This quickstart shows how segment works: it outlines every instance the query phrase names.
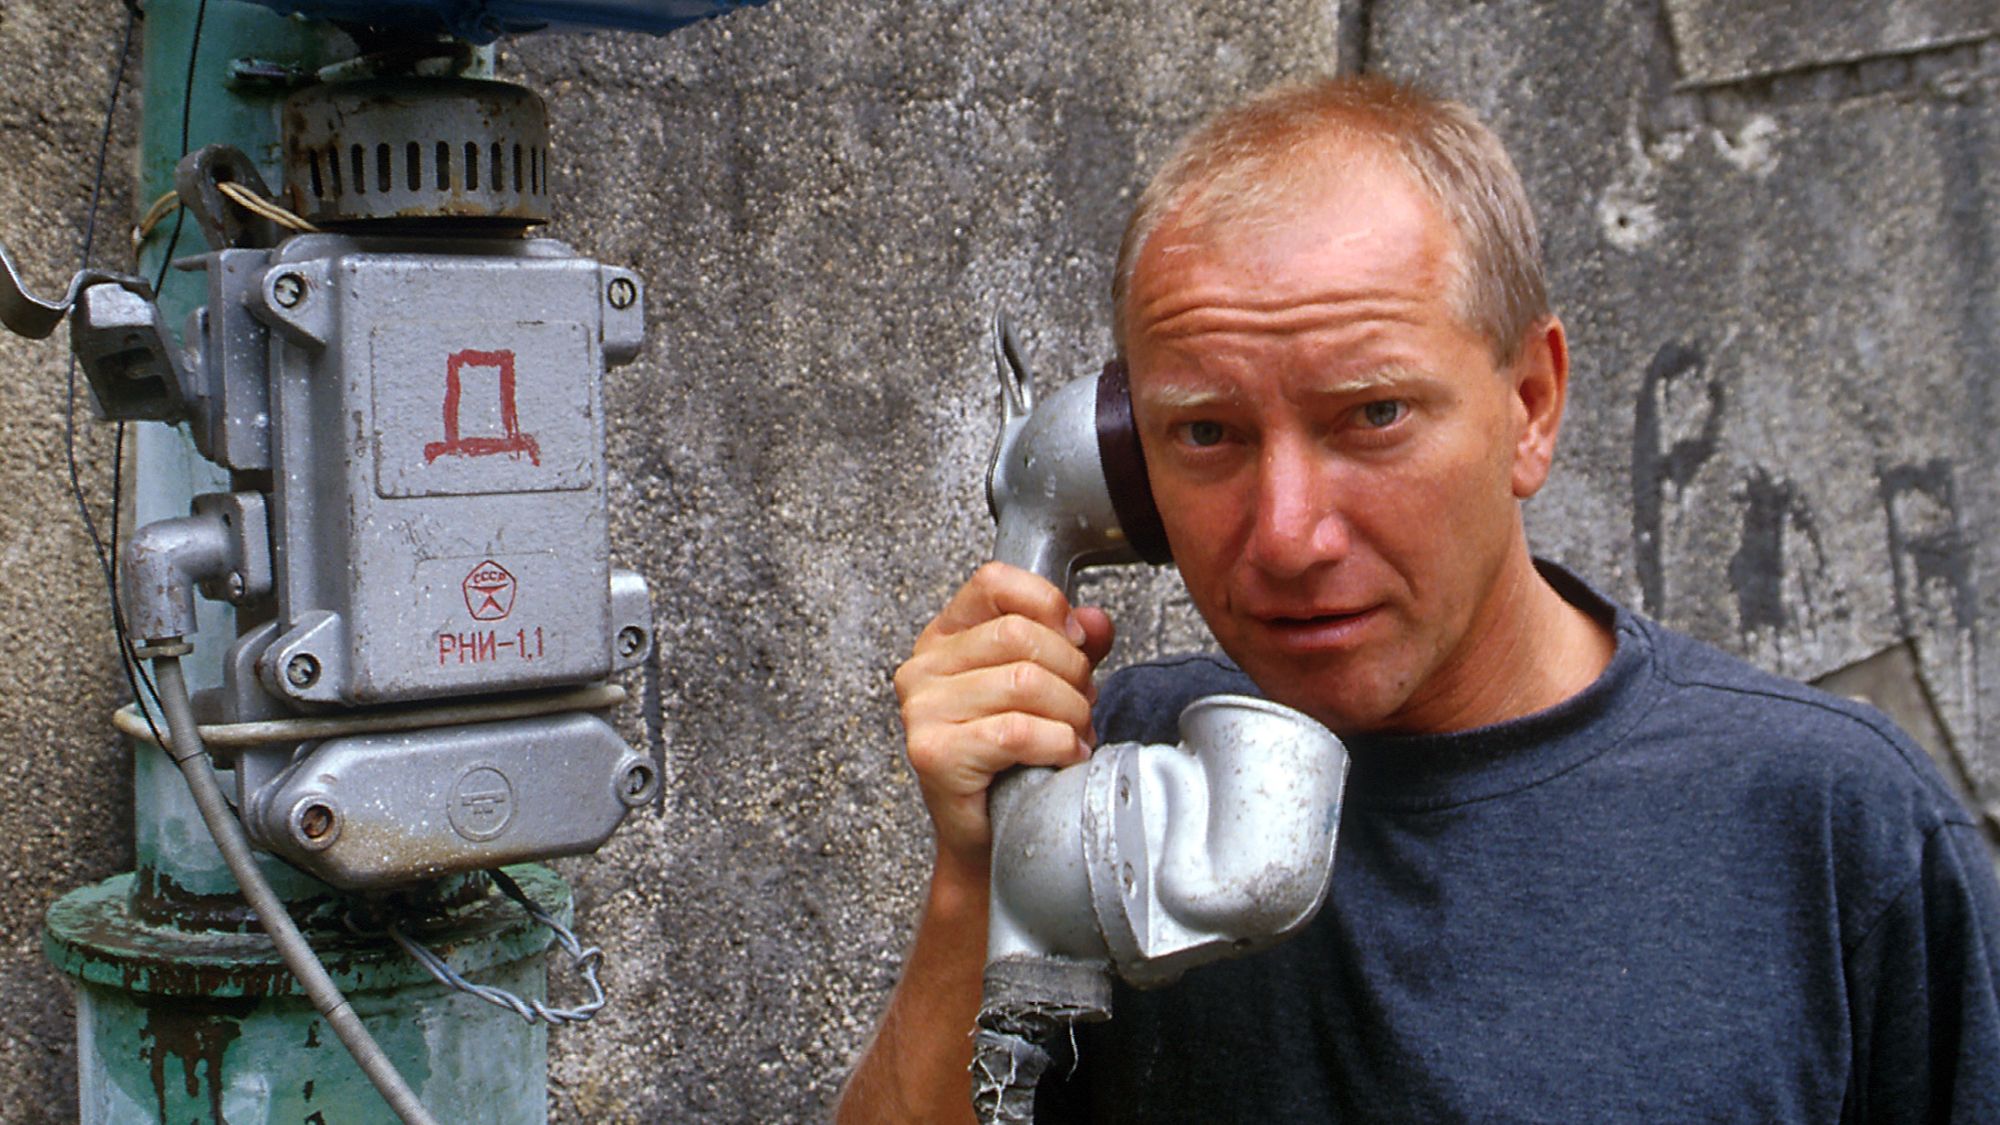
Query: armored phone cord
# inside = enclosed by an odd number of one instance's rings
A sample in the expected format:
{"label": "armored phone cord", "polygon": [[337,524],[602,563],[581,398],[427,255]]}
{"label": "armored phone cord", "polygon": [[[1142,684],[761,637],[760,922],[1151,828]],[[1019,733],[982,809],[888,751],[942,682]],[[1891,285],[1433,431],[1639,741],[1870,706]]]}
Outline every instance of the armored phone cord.
{"label": "armored phone cord", "polygon": [[327,1020],[366,1076],[405,1125],[436,1125],[436,1121],[426,1110],[350,1006],[258,868],[244,832],[221,792],[196,726],[187,685],[177,656],[158,656],[152,661],[171,740],[168,750],[183,775],[212,837],[259,921],[273,941],[282,960],[301,983],[317,1011]]}

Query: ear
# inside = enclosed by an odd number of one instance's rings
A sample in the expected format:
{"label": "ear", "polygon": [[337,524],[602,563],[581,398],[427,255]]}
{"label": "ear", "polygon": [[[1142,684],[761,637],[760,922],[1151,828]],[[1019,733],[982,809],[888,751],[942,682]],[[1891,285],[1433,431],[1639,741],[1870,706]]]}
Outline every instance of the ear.
{"label": "ear", "polygon": [[1565,405],[1569,365],[1565,332],[1559,319],[1552,315],[1533,325],[1509,374],[1513,388],[1518,423],[1512,470],[1512,487],[1515,498],[1525,500],[1539,491],[1549,475]]}

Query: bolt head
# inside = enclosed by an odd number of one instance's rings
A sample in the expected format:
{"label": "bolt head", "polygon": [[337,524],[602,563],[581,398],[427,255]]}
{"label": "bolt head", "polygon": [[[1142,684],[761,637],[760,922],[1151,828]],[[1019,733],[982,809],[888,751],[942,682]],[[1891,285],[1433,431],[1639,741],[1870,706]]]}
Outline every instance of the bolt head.
{"label": "bolt head", "polygon": [[274,280],[272,289],[274,300],[283,307],[293,308],[302,303],[306,295],[306,283],[300,275],[293,273],[285,273]]}
{"label": "bolt head", "polygon": [[290,837],[296,845],[312,851],[320,851],[332,846],[341,835],[342,819],[336,802],[315,794],[303,797],[294,804],[288,820]]}
{"label": "bolt head", "polygon": [[307,807],[301,814],[299,824],[301,832],[309,839],[316,840],[323,838],[332,830],[335,820],[332,810],[324,804],[314,804]]}
{"label": "bolt head", "polygon": [[629,807],[637,807],[648,799],[655,791],[657,774],[650,764],[633,764],[626,769],[619,783],[618,795],[621,801]]}
{"label": "bolt head", "polygon": [[617,648],[621,657],[630,658],[642,651],[646,642],[646,635],[644,630],[636,626],[626,626],[617,633]]}
{"label": "bolt head", "polygon": [[243,575],[237,573],[233,573],[228,576],[226,584],[227,588],[228,600],[237,601],[243,598],[247,588]]}
{"label": "bolt head", "polygon": [[618,277],[611,280],[608,287],[608,299],[614,308],[622,310],[629,308],[636,302],[638,295],[637,285],[630,278]]}
{"label": "bolt head", "polygon": [[320,666],[315,658],[305,653],[300,653],[293,656],[286,664],[285,675],[288,683],[297,688],[310,687],[320,675]]}

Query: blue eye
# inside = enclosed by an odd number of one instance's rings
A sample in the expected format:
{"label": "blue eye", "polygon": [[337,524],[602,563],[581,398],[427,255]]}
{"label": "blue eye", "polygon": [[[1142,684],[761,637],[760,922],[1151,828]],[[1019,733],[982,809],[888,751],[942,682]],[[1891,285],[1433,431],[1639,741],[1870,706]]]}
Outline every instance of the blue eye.
{"label": "blue eye", "polygon": [[1204,420],[1191,423],[1186,426],[1185,430],[1189,443],[1198,447],[1208,447],[1216,445],[1222,441],[1224,434],[1223,426],[1217,422]]}
{"label": "blue eye", "polygon": [[1385,428],[1400,420],[1408,411],[1407,404],[1399,400],[1384,400],[1368,403],[1360,409],[1364,423],[1373,428]]}

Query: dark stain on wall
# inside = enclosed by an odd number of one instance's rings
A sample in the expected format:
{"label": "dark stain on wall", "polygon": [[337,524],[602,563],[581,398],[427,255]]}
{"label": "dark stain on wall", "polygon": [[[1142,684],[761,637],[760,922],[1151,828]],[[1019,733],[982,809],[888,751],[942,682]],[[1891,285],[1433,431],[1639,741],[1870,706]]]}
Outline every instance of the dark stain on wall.
{"label": "dark stain on wall", "polygon": [[1706,356],[1695,346],[1673,341],[1658,348],[1648,366],[1636,401],[1631,483],[1634,523],[1634,549],[1645,612],[1658,616],[1663,612],[1665,600],[1662,534],[1667,488],[1684,489],[1717,451],[1727,393],[1720,381],[1710,379],[1705,386],[1706,411],[1697,435],[1666,445],[1667,429],[1664,402],[1669,385],[1707,375]]}
{"label": "dark stain on wall", "polygon": [[1879,471],[1880,496],[1886,513],[1898,623],[1907,635],[1917,636],[1922,625],[1917,612],[1931,590],[1943,593],[1956,629],[1971,630],[1978,618],[1978,593],[1974,582],[1972,545],[1965,536],[1950,461],[1940,458],[1921,463],[1890,466]]}
{"label": "dark stain on wall", "polygon": [[[1810,510],[1793,481],[1774,479],[1766,470],[1754,469],[1740,492],[1744,503],[1740,541],[1727,573],[1737,604],[1740,627],[1746,633],[1761,629],[1786,629],[1794,623],[1784,598],[1787,541],[1791,533],[1805,536],[1816,560],[1808,575],[1823,569],[1827,558]],[[1807,614],[1811,613],[1809,584],[1804,591]]]}

